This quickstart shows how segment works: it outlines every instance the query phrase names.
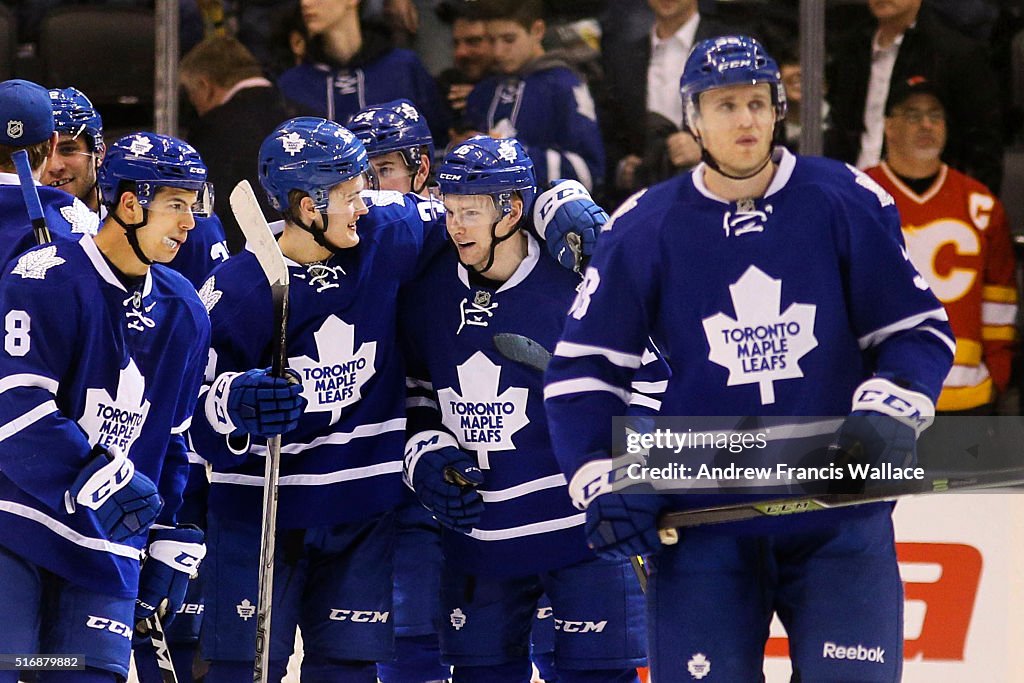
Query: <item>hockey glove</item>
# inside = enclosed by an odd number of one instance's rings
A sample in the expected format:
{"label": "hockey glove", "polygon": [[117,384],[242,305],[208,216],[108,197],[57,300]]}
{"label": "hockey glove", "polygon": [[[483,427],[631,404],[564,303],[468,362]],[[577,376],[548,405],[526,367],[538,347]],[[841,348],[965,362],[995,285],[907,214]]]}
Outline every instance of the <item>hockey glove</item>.
{"label": "hockey glove", "polygon": [[600,558],[619,559],[653,554],[661,548],[662,543],[658,533],[658,519],[665,506],[664,498],[655,494],[624,494],[613,491],[613,483],[622,477],[624,467],[614,468],[612,460],[605,458],[591,460],[577,470],[569,484],[569,493],[575,506],[586,511],[585,533],[588,545]]}
{"label": "hockey glove", "polygon": [[204,532],[197,527],[184,525],[174,528],[155,528],[150,532],[146,558],[141,569],[135,612],[135,623],[143,622],[157,612],[164,626],[171,622],[184,601],[189,579],[196,577],[200,563],[205,556]]}
{"label": "hockey glove", "polygon": [[302,384],[291,370],[289,378],[272,377],[267,369],[254,369],[243,373],[223,373],[215,379],[207,395],[205,409],[207,418],[214,431],[234,437],[239,437],[245,434],[268,437],[288,432],[296,427],[308,401],[301,395]]}
{"label": "hockey glove", "polygon": [[473,488],[483,482],[483,475],[476,463],[466,453],[452,446],[447,446],[438,450],[425,453],[418,459],[410,477],[414,491],[422,504],[431,511],[439,522],[449,528],[462,533],[468,533],[480,522],[484,506],[482,496]]}
{"label": "hockey glove", "polygon": [[585,187],[576,180],[556,180],[550,189],[541,194],[535,202],[533,212],[534,225],[547,244],[549,253],[565,268],[581,273],[594,250],[601,229],[609,219],[608,214],[594,202]]}
{"label": "hockey glove", "polygon": [[92,450],[94,457],[87,463],[65,495],[65,509],[70,515],[81,507],[91,510],[110,541],[120,542],[145,531],[154,521],[163,507],[163,502],[154,483],[145,475],[135,470],[134,464],[117,446],[96,444]]}

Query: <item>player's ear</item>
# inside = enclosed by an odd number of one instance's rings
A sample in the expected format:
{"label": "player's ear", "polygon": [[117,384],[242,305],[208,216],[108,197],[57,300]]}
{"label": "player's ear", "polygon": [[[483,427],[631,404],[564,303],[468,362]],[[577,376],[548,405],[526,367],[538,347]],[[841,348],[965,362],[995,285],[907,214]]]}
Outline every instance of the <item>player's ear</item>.
{"label": "player's ear", "polygon": [[538,42],[542,41],[546,31],[546,22],[542,19],[536,19],[530,27],[529,32],[531,38]]}
{"label": "player's ear", "polygon": [[522,198],[517,191],[512,197],[510,203],[510,212],[508,215],[511,227],[518,224],[523,215],[523,208],[524,204]]}

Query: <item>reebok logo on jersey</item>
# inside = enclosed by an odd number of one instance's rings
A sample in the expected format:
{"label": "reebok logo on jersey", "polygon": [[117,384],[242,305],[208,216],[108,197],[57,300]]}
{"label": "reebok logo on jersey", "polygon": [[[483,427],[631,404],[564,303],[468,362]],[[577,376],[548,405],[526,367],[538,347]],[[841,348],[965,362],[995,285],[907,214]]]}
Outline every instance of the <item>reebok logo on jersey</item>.
{"label": "reebok logo on jersey", "polygon": [[125,624],[108,618],[89,615],[86,623],[86,627],[92,629],[108,631],[117,635],[123,636],[125,638],[130,639],[132,634],[131,629]]}
{"label": "reebok logo on jersey", "polygon": [[328,619],[338,621],[349,621],[355,623],[387,623],[390,613],[365,610],[332,609]]}
{"label": "reebok logo on jersey", "polygon": [[822,657],[832,659],[843,660],[866,661],[876,663],[885,663],[884,656],[886,651],[880,646],[868,648],[860,644],[854,645],[838,645],[834,642],[826,641],[823,646],[823,652]]}

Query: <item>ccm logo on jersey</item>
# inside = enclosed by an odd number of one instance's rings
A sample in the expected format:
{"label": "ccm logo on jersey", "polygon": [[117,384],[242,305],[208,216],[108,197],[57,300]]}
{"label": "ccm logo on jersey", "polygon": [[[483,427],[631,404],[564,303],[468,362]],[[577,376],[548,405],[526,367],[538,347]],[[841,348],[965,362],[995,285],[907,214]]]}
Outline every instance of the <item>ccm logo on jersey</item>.
{"label": "ccm logo on jersey", "polygon": [[387,623],[390,612],[381,612],[361,610],[332,609],[328,619],[339,621],[350,621],[356,623]]}
{"label": "ccm logo on jersey", "polygon": [[105,630],[129,639],[131,638],[131,630],[126,624],[107,618],[89,615],[86,625],[88,629]]}
{"label": "ccm logo on jersey", "polygon": [[860,644],[846,646],[837,644],[833,642],[826,641],[823,646],[823,652],[822,657],[826,658],[846,660],[867,661],[877,663],[884,663],[885,650],[879,646],[868,648]]}
{"label": "ccm logo on jersey", "polygon": [[557,618],[554,620],[555,630],[567,633],[601,633],[607,624],[607,620],[603,620],[599,622],[562,620]]}

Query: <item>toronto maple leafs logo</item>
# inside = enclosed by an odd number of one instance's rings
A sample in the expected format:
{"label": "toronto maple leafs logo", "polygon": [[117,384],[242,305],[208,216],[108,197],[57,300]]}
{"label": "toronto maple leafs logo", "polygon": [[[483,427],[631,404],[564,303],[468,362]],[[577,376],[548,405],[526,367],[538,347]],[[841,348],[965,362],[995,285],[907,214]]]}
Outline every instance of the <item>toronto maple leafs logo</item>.
{"label": "toronto maple leafs logo", "polygon": [[396,191],[384,190],[366,190],[360,193],[364,200],[369,202],[373,206],[382,207],[392,205],[404,205],[405,197],[402,193]]}
{"label": "toronto maple leafs logo", "polygon": [[209,315],[222,296],[222,292],[216,289],[215,276],[211,276],[202,286],[198,293],[199,297]]}
{"label": "toronto maple leafs logo", "polygon": [[687,670],[694,679],[699,680],[703,679],[710,673],[711,667],[711,661],[702,653],[695,653],[687,663]]}
{"label": "toronto maple leafs logo", "polygon": [[494,451],[515,450],[513,436],[530,422],[526,414],[528,395],[528,389],[519,387],[510,387],[498,394],[501,366],[492,363],[483,352],[477,351],[464,363],[458,366],[457,371],[462,394],[454,388],[444,388],[437,392],[442,414],[442,421],[456,436],[461,446],[476,453],[481,468],[489,468],[489,453]]}
{"label": "toronto maple leafs logo", "polygon": [[293,131],[278,138],[282,145],[285,152],[291,156],[294,156],[300,152],[306,144],[306,142],[304,138],[296,132]]}
{"label": "toronto maple leafs logo", "polygon": [[145,380],[132,358],[119,374],[118,383],[113,397],[103,388],[91,388],[86,391],[85,406],[79,424],[88,436],[90,444],[113,444],[129,455],[131,447],[140,434],[150,408],[150,402],[144,398]]}
{"label": "toronto maple leafs logo", "polygon": [[12,273],[27,279],[44,279],[49,269],[65,263],[65,259],[56,256],[57,247],[52,245],[44,248],[26,253],[19,258]]}
{"label": "toronto maple leafs logo", "polygon": [[331,414],[331,424],[337,423],[343,408],[360,400],[362,387],[375,373],[374,365],[377,342],[364,342],[355,350],[355,327],[332,315],[328,317],[314,336],[319,361],[303,356],[289,359],[289,366],[300,374],[303,387],[302,395],[308,400],[307,412],[326,412]]}
{"label": "toronto maple leafs logo", "polygon": [[371,110],[367,110],[361,112],[354,116],[351,120],[352,123],[371,123],[374,117],[375,112]]}
{"label": "toronto maple leafs logo", "polygon": [[408,119],[414,121],[418,121],[420,118],[419,114],[416,109],[407,102],[403,102],[397,109],[398,112]]}
{"label": "toronto maple leafs logo", "polygon": [[774,381],[804,377],[797,361],[818,345],[813,330],[817,306],[810,304],[791,304],[784,313],[780,313],[782,280],[772,278],[754,266],[750,266],[737,282],[729,286],[736,318],[720,312],[703,320],[703,326],[710,349],[709,360],[729,370],[728,386],[759,384],[761,404],[767,405],[775,402]]}
{"label": "toronto maple leafs logo", "polygon": [[497,155],[502,159],[510,163],[515,162],[517,158],[517,153],[516,146],[512,140],[506,139],[499,144],[497,151]]}
{"label": "toronto maple leafs logo", "polygon": [[72,232],[93,235],[97,233],[99,225],[99,216],[88,208],[85,204],[75,197],[72,204],[60,208],[61,215],[71,226]]}
{"label": "toronto maple leafs logo", "polygon": [[152,143],[145,135],[138,134],[133,137],[129,147],[131,154],[138,156],[146,155],[153,147]]}

